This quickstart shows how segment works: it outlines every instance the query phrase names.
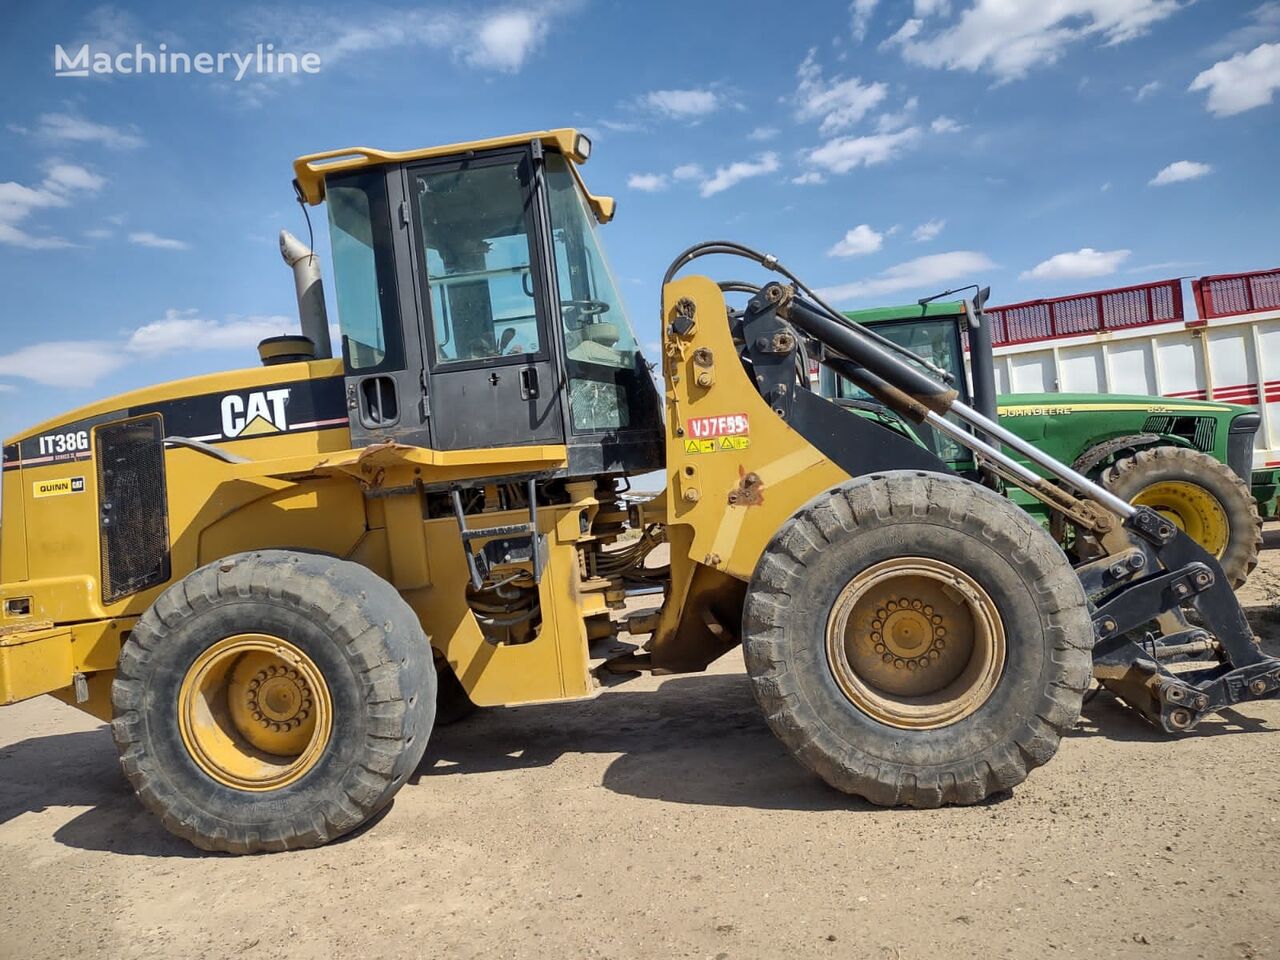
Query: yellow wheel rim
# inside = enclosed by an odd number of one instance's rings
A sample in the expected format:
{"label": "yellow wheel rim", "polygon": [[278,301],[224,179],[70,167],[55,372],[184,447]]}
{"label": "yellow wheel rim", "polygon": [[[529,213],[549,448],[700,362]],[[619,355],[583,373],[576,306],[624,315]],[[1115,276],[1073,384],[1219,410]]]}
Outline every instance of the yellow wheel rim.
{"label": "yellow wheel rim", "polygon": [[826,643],[828,662],[838,686],[855,707],[881,723],[905,729],[930,729],[952,724],[976,712],[994,693],[1006,660],[1006,644],[1002,621],[993,601],[976,581],[950,564],[928,558],[908,557],[883,561],[858,574],[839,595],[827,620]]}
{"label": "yellow wheel rim", "polygon": [[1190,481],[1173,480],[1158,482],[1144,488],[1131,500],[1132,504],[1151,508],[1174,524],[1215,557],[1220,559],[1228,545],[1230,530],[1226,510],[1216,496],[1204,487]]}
{"label": "yellow wheel rim", "polygon": [[272,791],[296,782],[315,766],[329,741],[332,728],[332,702],[321,671],[305,653],[288,641],[262,634],[240,634],[220,640],[199,656],[188,670],[180,687],[178,710],[181,737],[191,757],[206,774],[226,786],[249,791]]}

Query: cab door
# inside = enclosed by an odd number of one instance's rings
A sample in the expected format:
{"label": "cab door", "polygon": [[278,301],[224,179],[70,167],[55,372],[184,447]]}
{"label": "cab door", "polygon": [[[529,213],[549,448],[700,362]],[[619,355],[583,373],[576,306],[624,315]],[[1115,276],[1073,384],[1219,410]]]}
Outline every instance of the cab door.
{"label": "cab door", "polygon": [[406,167],[405,173],[418,292],[423,318],[424,372],[433,447],[442,450],[565,442],[557,363],[558,345],[551,340],[555,329],[548,322],[548,289],[531,151],[524,149]]}

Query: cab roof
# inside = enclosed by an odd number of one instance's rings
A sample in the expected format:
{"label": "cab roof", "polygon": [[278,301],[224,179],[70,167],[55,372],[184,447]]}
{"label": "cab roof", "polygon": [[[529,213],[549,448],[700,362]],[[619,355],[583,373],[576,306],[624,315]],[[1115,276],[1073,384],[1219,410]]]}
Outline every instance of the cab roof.
{"label": "cab roof", "polygon": [[366,147],[349,147],[305,155],[294,161],[295,184],[300,198],[312,206],[323,202],[325,195],[325,177],[333,173],[415,161],[463,155],[468,153],[521,146],[540,140],[545,147],[560,153],[570,161],[569,166],[599,222],[606,223],[612,219],[616,205],[614,198],[592,194],[583,183],[577,167],[589,158],[591,141],[574,128],[558,128],[402,151],[387,151]]}

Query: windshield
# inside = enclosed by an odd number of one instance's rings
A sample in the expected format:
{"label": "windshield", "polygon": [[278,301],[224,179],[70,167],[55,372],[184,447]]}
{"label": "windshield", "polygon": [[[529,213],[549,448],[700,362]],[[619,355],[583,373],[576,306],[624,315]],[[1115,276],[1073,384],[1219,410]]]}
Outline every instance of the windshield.
{"label": "windshield", "polygon": [[545,158],[559,302],[569,376],[571,418],[575,433],[588,433],[624,429],[630,426],[648,374],[637,348],[635,337],[597,237],[595,221],[563,156],[549,152]]}
{"label": "windshield", "polygon": [[[954,386],[965,394],[965,377],[959,333],[959,325],[952,316],[914,320],[891,321],[874,324],[874,330],[879,334],[941,368],[952,373]],[[929,434],[925,438],[940,458],[953,463],[970,458],[968,452],[954,441],[924,426],[915,428],[920,432]],[[876,399],[848,380],[823,369],[824,377],[834,381],[834,390],[824,386],[823,393],[838,398],[879,403]]]}

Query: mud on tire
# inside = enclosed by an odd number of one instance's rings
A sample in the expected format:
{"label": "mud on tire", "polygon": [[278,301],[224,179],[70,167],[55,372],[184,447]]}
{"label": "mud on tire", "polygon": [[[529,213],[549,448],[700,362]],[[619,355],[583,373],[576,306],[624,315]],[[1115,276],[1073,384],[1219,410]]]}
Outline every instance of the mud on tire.
{"label": "mud on tire", "polygon": [[[430,648],[416,616],[391,585],[363,566],[323,555],[267,550],[234,555],[198,569],[165,591],[140,619],[122,649],[112,689],[112,732],[125,773],[143,803],[175,834],[204,849],[240,853],[319,846],[350,831],[386,806],[421,760],[432,728],[436,701],[436,681]],[[326,687],[332,710],[332,727],[320,754],[297,780],[271,790],[237,789],[213,778],[197,761],[179,729],[179,696],[186,676],[207,652],[225,638],[259,633],[284,640],[310,659]]]}
{"label": "mud on tire", "polygon": [[[1064,554],[1041,527],[1003,496],[959,478],[907,470],[854,479],[812,500],[783,525],[763,553],[750,584],[744,609],[744,652],[753,691],[772,729],[801,763],[836,788],[878,804],[923,807],[972,803],[1017,784],[1055,753],[1061,736],[1075,723],[1091,673],[1092,625],[1083,591]],[[979,584],[997,607],[1007,639],[1004,665],[988,697],[971,714],[933,729],[906,729],[877,719],[855,705],[838,684],[825,642],[829,613],[850,581],[878,563],[905,556],[931,558],[954,566]]]}

